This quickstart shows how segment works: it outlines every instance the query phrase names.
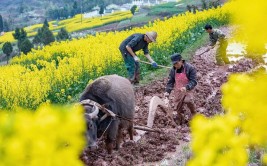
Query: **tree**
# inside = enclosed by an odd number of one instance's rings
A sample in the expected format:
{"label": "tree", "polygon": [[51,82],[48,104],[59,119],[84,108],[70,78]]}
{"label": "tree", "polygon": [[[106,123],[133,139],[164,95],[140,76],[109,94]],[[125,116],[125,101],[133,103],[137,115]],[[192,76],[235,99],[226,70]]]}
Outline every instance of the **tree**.
{"label": "tree", "polygon": [[209,4],[209,8],[214,8],[212,7],[217,8],[220,4],[219,0],[215,1],[210,1]]}
{"label": "tree", "polygon": [[12,34],[14,38],[14,39],[19,40],[20,36],[20,29],[18,28],[16,28],[14,33],[12,33]]}
{"label": "tree", "polygon": [[78,12],[78,5],[77,1],[74,1],[73,7],[71,12],[71,16],[73,16],[77,14]]}
{"label": "tree", "polygon": [[43,24],[43,28],[44,26],[49,27],[49,23],[48,22],[46,18]]}
{"label": "tree", "polygon": [[21,29],[17,28],[15,29],[15,33],[12,33],[12,34],[14,38],[14,39],[18,40],[18,44],[17,42],[19,50],[20,53],[20,48],[22,43],[27,37],[27,33],[22,27]]}
{"label": "tree", "polygon": [[7,62],[8,64],[9,57],[13,50],[13,48],[10,42],[5,42],[2,48],[3,52],[6,54],[7,58]]}
{"label": "tree", "polygon": [[58,41],[67,40],[71,39],[70,35],[69,34],[65,28],[61,28],[56,38],[57,38]]}
{"label": "tree", "polygon": [[192,6],[190,5],[188,5],[186,6],[188,11],[191,12]]}
{"label": "tree", "polygon": [[33,44],[34,44],[38,45],[42,43],[42,29],[38,29],[38,31],[33,40]]}
{"label": "tree", "polygon": [[198,10],[198,7],[196,5],[192,5],[194,15],[195,13],[196,15],[196,11]]}
{"label": "tree", "polygon": [[133,15],[135,14],[137,7],[137,5],[133,5],[130,10]]}
{"label": "tree", "polygon": [[101,5],[100,8],[99,14],[101,15],[104,14],[104,5]]}
{"label": "tree", "polygon": [[208,9],[208,6],[206,0],[201,0],[202,4],[202,9],[204,10]]}
{"label": "tree", "polygon": [[19,8],[19,12],[20,14],[24,13],[24,6],[22,4]]}
{"label": "tree", "polygon": [[55,41],[55,38],[53,34],[49,29],[50,28],[45,27],[43,28],[42,37],[42,43],[45,45],[47,45]]}
{"label": "tree", "polygon": [[62,17],[64,18],[68,18],[70,14],[68,13],[70,13],[68,8],[66,7],[65,6],[62,10]]}
{"label": "tree", "polygon": [[27,33],[22,27],[21,29],[17,28],[15,29],[15,33],[12,33],[12,34],[14,38],[15,39],[19,41],[24,41],[22,40],[26,39],[27,35]]}
{"label": "tree", "polygon": [[4,25],[2,16],[0,14],[0,32],[4,31]]}
{"label": "tree", "polygon": [[31,50],[33,47],[33,45],[27,37],[21,44],[20,46],[20,50],[25,54],[26,54],[31,51]]}
{"label": "tree", "polygon": [[60,17],[58,9],[49,9],[47,12],[47,16],[52,19],[59,19]]}
{"label": "tree", "polygon": [[78,6],[77,1],[74,1],[73,8],[75,10],[79,9],[78,8]]}
{"label": "tree", "polygon": [[20,31],[20,39],[18,39],[22,41],[25,40],[27,37],[27,32],[23,29],[25,28],[21,28]]}
{"label": "tree", "polygon": [[9,24],[5,19],[3,22],[3,31],[7,32],[10,31]]}
{"label": "tree", "polygon": [[18,28],[16,28],[14,33],[12,33],[12,34],[14,38],[14,39],[18,40],[18,43],[17,43],[19,51],[20,53],[20,46],[21,42],[20,37],[21,33],[20,35],[20,29]]}

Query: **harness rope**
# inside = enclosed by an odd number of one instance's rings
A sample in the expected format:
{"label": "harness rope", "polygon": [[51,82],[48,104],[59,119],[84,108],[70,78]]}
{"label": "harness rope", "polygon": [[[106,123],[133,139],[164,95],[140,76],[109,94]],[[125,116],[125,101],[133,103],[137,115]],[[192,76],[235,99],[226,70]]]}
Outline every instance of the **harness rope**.
{"label": "harness rope", "polygon": [[109,123],[107,127],[99,138],[98,141],[100,141],[105,133],[111,124],[113,120],[114,122],[114,118],[112,118]]}
{"label": "harness rope", "polygon": [[120,116],[116,114],[110,110],[106,108],[98,103],[92,100],[88,99],[84,100],[83,99],[80,103],[80,104],[85,105],[97,106],[99,109],[100,110],[106,114],[101,118],[100,122],[101,121],[102,121],[108,116],[114,117],[118,117],[118,118],[132,122],[133,122],[133,120]]}

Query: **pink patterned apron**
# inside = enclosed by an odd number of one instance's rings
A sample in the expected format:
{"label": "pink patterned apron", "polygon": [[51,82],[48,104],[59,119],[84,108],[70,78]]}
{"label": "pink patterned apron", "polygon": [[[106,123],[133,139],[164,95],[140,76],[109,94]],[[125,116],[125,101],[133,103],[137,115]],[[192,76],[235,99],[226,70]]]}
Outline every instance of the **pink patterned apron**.
{"label": "pink patterned apron", "polygon": [[187,94],[187,92],[182,92],[179,90],[183,87],[187,87],[185,86],[187,85],[189,81],[187,77],[185,71],[186,71],[185,67],[182,73],[176,73],[175,76],[175,101],[174,99],[175,103],[175,107],[179,113],[183,105],[184,100]]}

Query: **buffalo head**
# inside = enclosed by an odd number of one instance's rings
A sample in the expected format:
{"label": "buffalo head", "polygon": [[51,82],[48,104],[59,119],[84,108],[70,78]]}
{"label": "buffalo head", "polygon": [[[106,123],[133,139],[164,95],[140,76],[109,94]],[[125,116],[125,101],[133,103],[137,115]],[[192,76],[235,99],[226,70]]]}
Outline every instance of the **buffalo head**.
{"label": "buffalo head", "polygon": [[99,108],[95,106],[86,106],[88,105],[84,106],[84,107],[86,111],[85,115],[86,125],[86,137],[89,149],[96,149],[97,147],[97,122],[98,118]]}

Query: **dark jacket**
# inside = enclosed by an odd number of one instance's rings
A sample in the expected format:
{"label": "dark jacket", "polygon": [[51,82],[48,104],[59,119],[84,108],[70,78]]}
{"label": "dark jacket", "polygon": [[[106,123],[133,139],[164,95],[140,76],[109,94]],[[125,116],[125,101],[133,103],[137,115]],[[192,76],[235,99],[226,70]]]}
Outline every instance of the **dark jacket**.
{"label": "dark jacket", "polygon": [[[187,77],[189,81],[187,85],[186,84],[186,88],[187,90],[191,90],[197,85],[196,74],[196,69],[190,64],[186,62],[184,62],[184,64],[183,68],[185,68],[186,77]],[[169,75],[167,84],[166,89],[165,91],[169,93],[174,89],[175,81],[175,75],[177,72],[177,70],[173,67],[171,70]],[[183,69],[179,72],[183,72],[184,71]]]}
{"label": "dark jacket", "polygon": [[221,44],[225,44],[223,43],[227,42],[225,38],[225,33],[224,35],[222,31],[218,29],[214,29],[212,33],[209,34],[210,44],[208,45],[213,46],[214,46],[218,40],[220,43]]}
{"label": "dark jacket", "polygon": [[148,48],[148,44],[144,39],[144,34],[137,33],[135,34],[134,34],[125,39],[121,44],[119,48],[121,52],[128,52],[126,48],[127,45],[132,48],[133,52],[135,52],[142,49],[144,53],[144,54],[148,54],[149,52]]}

